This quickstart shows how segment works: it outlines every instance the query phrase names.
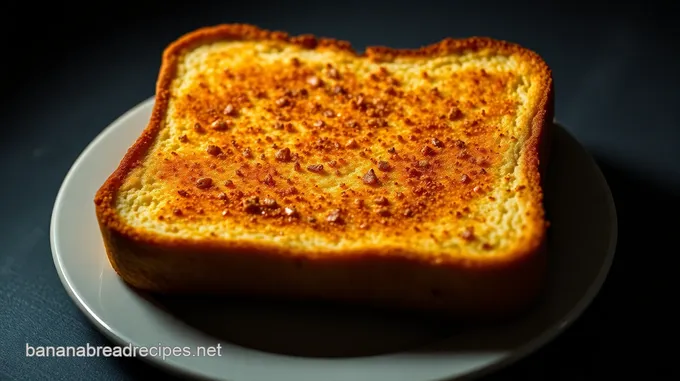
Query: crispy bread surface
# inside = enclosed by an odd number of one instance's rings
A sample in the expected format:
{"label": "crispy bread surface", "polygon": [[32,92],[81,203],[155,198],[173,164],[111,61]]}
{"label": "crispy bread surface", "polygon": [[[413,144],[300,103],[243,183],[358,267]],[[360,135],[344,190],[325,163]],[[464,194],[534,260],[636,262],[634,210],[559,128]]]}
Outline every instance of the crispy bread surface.
{"label": "crispy bread surface", "polygon": [[111,265],[126,282],[139,289],[165,293],[223,293],[326,300],[447,312],[455,316],[496,319],[524,309],[538,297],[546,273],[546,227],[541,179],[547,157],[547,138],[553,115],[553,88],[550,70],[537,54],[510,43],[485,38],[449,39],[413,51],[371,46],[362,55],[355,53],[347,42],[268,31],[247,25],[222,25],[193,31],[171,44],[164,52],[153,112],[148,126],[95,196],[96,212]]}

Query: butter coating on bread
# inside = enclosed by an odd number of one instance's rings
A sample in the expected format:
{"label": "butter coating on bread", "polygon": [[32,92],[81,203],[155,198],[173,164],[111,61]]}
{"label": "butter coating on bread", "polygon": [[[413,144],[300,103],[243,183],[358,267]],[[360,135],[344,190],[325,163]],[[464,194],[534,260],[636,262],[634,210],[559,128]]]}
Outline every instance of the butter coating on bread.
{"label": "butter coating on bread", "polygon": [[164,52],[153,113],[149,125],[96,195],[96,211],[109,257],[118,274],[133,286],[152,291],[172,293],[199,292],[239,293],[333,300],[449,311],[458,316],[495,317],[523,308],[538,295],[544,278],[546,229],[541,178],[546,159],[547,136],[553,114],[552,81],[549,68],[535,53],[510,43],[483,38],[450,39],[419,49],[405,51],[374,46],[359,56],[347,42],[267,31],[248,25],[223,25],[197,30],[172,43]]}

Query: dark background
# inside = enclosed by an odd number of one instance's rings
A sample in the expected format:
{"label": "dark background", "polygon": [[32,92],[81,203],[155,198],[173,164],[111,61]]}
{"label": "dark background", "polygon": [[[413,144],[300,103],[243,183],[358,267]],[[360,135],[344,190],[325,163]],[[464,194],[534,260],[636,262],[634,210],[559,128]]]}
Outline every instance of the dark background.
{"label": "dark background", "polygon": [[669,355],[675,351],[672,304],[677,301],[673,257],[680,255],[676,242],[680,187],[680,131],[676,113],[680,109],[677,4],[658,1],[618,4],[591,2],[454,1],[444,2],[299,1],[261,2],[125,2],[109,0],[82,4],[67,2],[41,3],[13,1],[0,4],[1,52],[0,158],[0,380],[125,380],[160,374],[138,360],[97,358],[24,359],[24,345],[109,345],[105,338],[89,324],[64,291],[53,266],[49,243],[49,217],[58,188],[69,167],[91,139],[121,114],[153,94],[162,49],[171,41],[197,27],[225,22],[250,22],[265,28],[286,30],[292,34],[311,33],[348,40],[358,49],[375,44],[413,48],[449,37],[481,35],[510,40],[539,52],[553,69],[556,91],[556,116],[596,157],[613,191],[619,218],[618,254],[607,282],[592,306],[576,324],[546,348],[489,379],[496,380],[569,380],[612,379],[619,375],[651,380],[677,378]]}

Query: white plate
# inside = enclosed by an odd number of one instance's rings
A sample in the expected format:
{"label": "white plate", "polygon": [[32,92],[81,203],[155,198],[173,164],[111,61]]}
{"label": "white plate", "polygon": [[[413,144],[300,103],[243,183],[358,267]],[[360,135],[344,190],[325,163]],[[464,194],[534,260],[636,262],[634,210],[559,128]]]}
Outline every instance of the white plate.
{"label": "white plate", "polygon": [[423,381],[479,376],[513,362],[546,344],[577,318],[595,296],[604,281],[614,255],[617,231],[616,212],[608,186],[596,164],[579,143],[560,126],[556,126],[547,189],[547,209],[552,225],[549,245],[552,260],[547,299],[525,318],[503,327],[454,331],[452,327],[411,317],[388,317],[379,312],[295,304],[236,301],[218,303],[192,300],[162,300],[143,295],[127,287],[117,276],[108,263],[94,214],[93,195],[146,125],[152,109],[153,99],[149,99],[125,114],[106,129],[85,149],[66,176],[55,203],[51,223],[51,244],[56,268],[68,293],[92,322],[117,344],[144,347],[205,347],[221,345],[221,356],[175,357],[142,357],[168,370],[198,377],[236,381],[304,381],[308,380],[363,381]]}

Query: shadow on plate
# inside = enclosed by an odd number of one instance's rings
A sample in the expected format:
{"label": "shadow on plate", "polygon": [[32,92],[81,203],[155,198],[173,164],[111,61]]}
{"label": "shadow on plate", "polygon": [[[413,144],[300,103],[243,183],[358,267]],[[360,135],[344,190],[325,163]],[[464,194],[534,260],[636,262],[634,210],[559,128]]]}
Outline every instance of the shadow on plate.
{"label": "shadow on plate", "polygon": [[591,160],[576,141],[562,129],[558,127],[546,187],[546,209],[552,224],[549,237],[549,249],[551,253],[550,273],[545,299],[522,318],[494,327],[463,327],[454,323],[402,313],[345,307],[319,303],[314,304],[267,301],[260,299],[235,299],[146,297],[149,301],[179,321],[205,334],[230,343],[266,352],[305,357],[347,357],[370,356],[409,350],[414,353],[439,352],[467,352],[474,351],[509,352],[563,323],[565,317],[582,299],[602,269],[613,235],[612,213],[609,202],[610,196]]}
{"label": "shadow on plate", "polygon": [[411,349],[454,334],[455,327],[437,319],[376,309],[341,306],[320,302],[289,302],[260,298],[212,297],[194,298],[182,297],[178,298],[154,297],[151,301],[180,321],[213,337],[241,346],[273,353],[305,357],[356,357],[376,355]]}

